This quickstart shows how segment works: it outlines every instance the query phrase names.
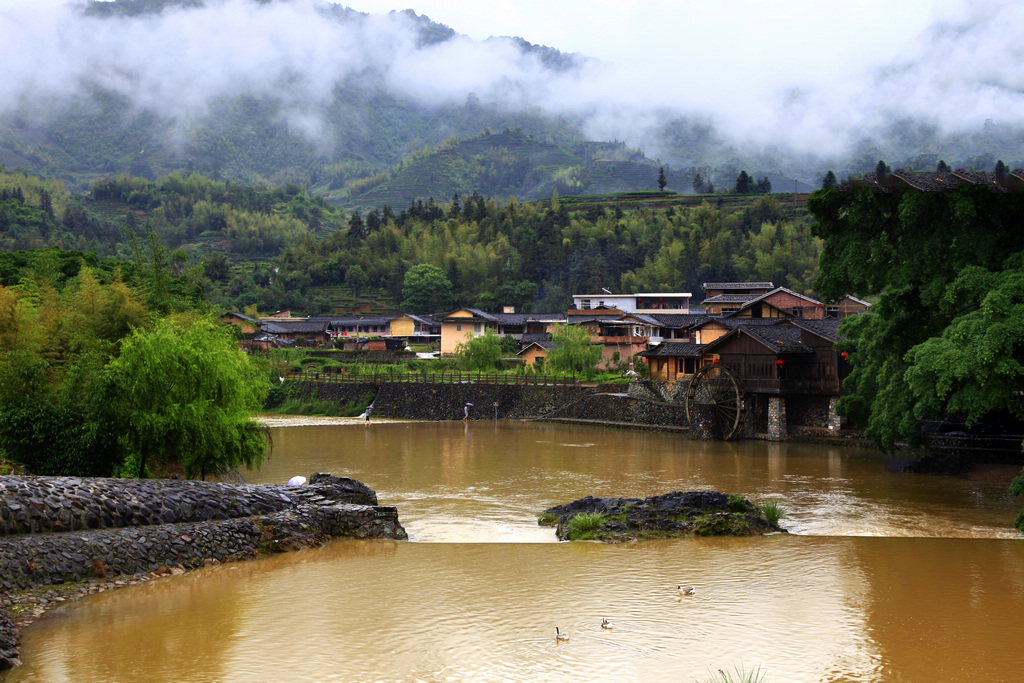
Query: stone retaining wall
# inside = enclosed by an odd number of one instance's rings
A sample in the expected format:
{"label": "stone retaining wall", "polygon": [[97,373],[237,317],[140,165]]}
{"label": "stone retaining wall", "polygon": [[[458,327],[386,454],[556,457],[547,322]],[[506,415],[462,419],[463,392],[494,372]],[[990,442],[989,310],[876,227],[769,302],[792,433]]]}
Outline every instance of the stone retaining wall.
{"label": "stone retaining wall", "polygon": [[436,421],[462,420],[464,403],[473,403],[469,419],[516,419],[541,417],[566,404],[593,393],[591,389],[584,387],[485,384],[481,383],[443,383],[381,382],[379,386],[369,383],[327,383],[305,382],[302,389],[320,400],[353,403],[363,399],[368,394],[375,396],[373,416],[400,419],[416,419]]}
{"label": "stone retaining wall", "polygon": [[[334,537],[346,537],[405,540],[407,536],[394,507],[377,505],[377,494],[360,482],[316,472],[306,486],[242,485],[193,481],[11,476],[0,476],[0,585],[5,593],[77,581],[144,574],[172,567],[190,569],[210,563],[253,558],[262,553],[287,551],[319,545]],[[17,665],[17,632],[6,609],[0,609],[0,670]]]}

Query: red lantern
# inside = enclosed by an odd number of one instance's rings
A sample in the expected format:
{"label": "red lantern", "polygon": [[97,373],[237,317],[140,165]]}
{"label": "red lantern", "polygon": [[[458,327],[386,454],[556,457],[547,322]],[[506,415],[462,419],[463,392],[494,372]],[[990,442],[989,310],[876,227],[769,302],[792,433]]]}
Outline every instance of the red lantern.
{"label": "red lantern", "polygon": [[712,364],[718,365],[720,362],[721,361],[717,358],[715,358],[712,360]]}
{"label": "red lantern", "polygon": [[843,359],[846,359],[848,355],[848,353],[844,351],[840,354]]}
{"label": "red lantern", "polygon": [[778,359],[776,362],[778,366],[782,367],[785,363],[785,360],[782,359]]}

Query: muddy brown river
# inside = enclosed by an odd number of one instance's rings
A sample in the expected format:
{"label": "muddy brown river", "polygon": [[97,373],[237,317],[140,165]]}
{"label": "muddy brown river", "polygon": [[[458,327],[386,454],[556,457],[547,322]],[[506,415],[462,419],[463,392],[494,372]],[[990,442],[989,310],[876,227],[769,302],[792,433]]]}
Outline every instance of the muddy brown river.
{"label": "muddy brown river", "polygon": [[[990,468],[969,479],[902,474],[899,465],[873,450],[798,444],[692,442],[682,435],[536,423],[363,423],[352,420],[273,419],[274,454],[261,471],[245,474],[251,482],[284,482],[293,475],[324,471],[357,478],[375,489],[382,504],[397,505],[410,542],[338,540],[323,548],[201,570],[74,601],[23,633],[23,665],[2,680],[14,681],[708,681],[720,669],[734,676],[760,670],[765,681],[1017,681],[1024,674],[1024,537],[1011,526],[1023,502],[1005,492],[1015,468]],[[757,502],[776,497],[790,512],[781,522],[791,533],[752,538],[683,539],[620,545],[555,542],[553,529],[535,525],[543,509],[587,495],[642,497],[675,490],[708,490],[742,494]],[[697,586],[693,597],[679,597],[678,584]],[[555,627],[570,635],[568,643],[555,641]]]}

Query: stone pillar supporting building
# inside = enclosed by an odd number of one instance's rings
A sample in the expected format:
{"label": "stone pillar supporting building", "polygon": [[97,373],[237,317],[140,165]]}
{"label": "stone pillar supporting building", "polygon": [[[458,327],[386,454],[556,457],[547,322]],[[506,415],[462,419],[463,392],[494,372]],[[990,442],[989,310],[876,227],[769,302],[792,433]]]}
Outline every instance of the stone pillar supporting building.
{"label": "stone pillar supporting building", "polygon": [[768,400],[768,438],[775,440],[783,440],[787,438],[787,428],[785,398],[781,396],[770,396]]}
{"label": "stone pillar supporting building", "polygon": [[841,418],[837,413],[836,408],[839,398],[840,397],[834,396],[829,399],[828,418],[828,427],[831,432],[838,432],[841,428]]}

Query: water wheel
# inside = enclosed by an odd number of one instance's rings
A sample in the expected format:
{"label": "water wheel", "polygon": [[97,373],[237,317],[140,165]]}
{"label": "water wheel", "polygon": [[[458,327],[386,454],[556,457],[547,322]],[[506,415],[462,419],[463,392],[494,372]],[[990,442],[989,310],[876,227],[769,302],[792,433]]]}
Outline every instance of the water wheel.
{"label": "water wheel", "polygon": [[743,409],[743,393],[742,382],[731,370],[719,364],[709,364],[699,369],[691,378],[687,388],[685,404],[686,415],[692,434],[697,434],[704,438],[709,438],[730,440],[739,434]]}

